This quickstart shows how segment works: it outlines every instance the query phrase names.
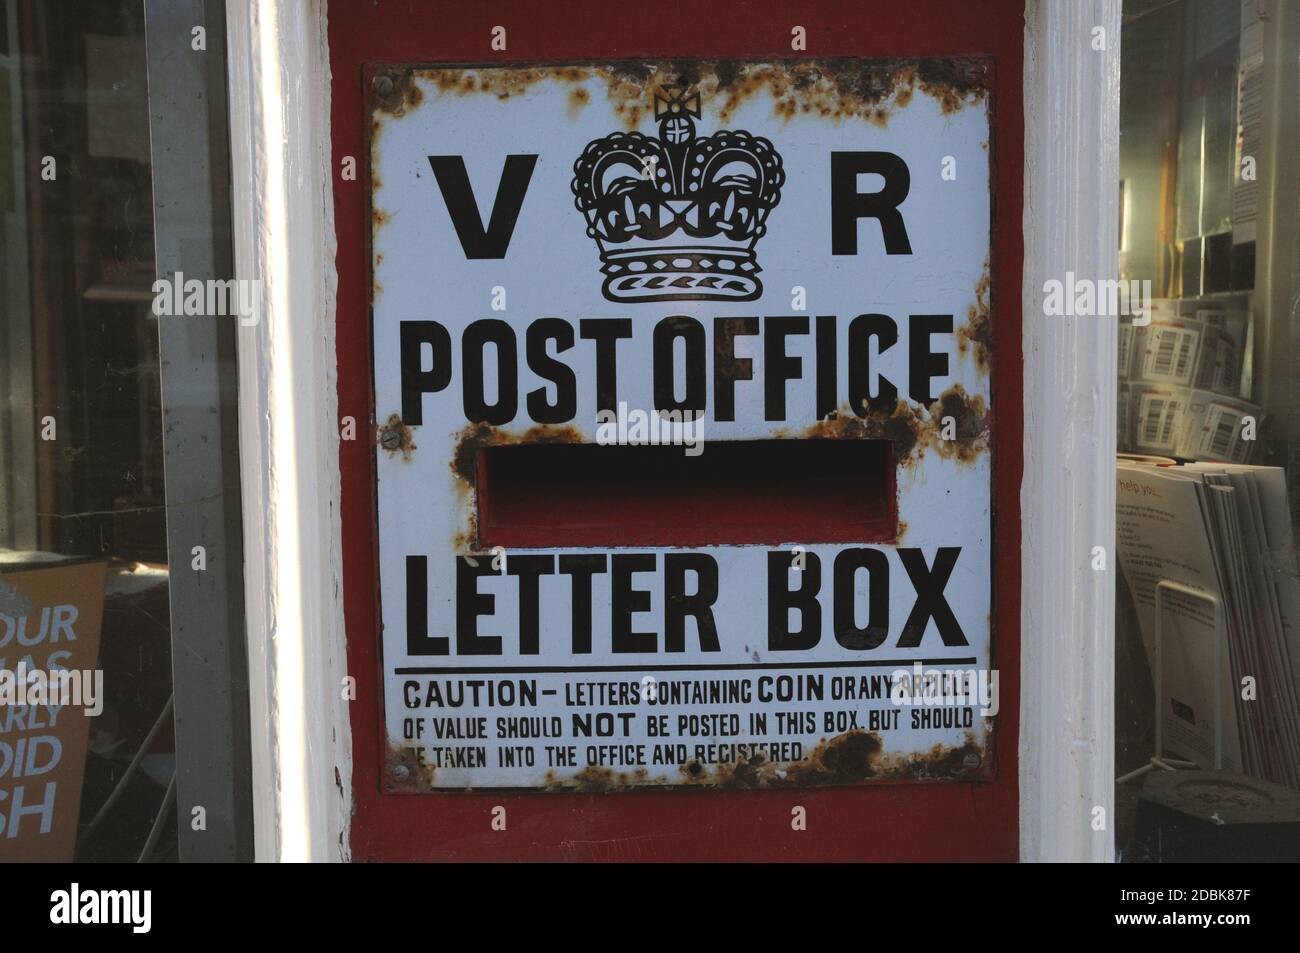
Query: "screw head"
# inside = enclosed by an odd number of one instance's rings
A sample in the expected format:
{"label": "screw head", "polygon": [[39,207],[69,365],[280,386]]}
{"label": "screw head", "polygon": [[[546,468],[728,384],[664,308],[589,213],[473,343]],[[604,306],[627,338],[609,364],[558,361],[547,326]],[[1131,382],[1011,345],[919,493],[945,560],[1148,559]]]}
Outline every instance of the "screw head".
{"label": "screw head", "polygon": [[402,436],[400,432],[396,430],[385,430],[381,436],[381,443],[384,448],[388,450],[396,450],[401,446],[402,440]]}
{"label": "screw head", "polygon": [[393,92],[394,84],[392,77],[386,74],[380,74],[374,77],[373,84],[375,91],[382,96],[388,96]]}

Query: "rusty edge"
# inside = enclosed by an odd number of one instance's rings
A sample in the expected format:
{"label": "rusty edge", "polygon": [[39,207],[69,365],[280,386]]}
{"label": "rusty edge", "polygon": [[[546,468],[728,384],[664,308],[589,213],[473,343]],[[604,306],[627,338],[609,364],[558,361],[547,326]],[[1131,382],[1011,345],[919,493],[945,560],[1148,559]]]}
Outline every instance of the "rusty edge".
{"label": "rusty edge", "polygon": [[436,786],[437,768],[417,761],[410,749],[390,739],[384,774],[385,790],[390,793],[465,792],[499,790],[517,793],[539,792],[602,793],[637,788],[760,790],[853,785],[884,782],[928,782],[979,781],[987,779],[988,752],[980,749],[973,732],[968,730],[961,746],[936,745],[924,753],[885,753],[879,733],[856,729],[822,740],[800,762],[771,762],[756,754],[739,762],[708,767],[693,759],[655,776],[644,766],[627,772],[591,765],[564,777],[548,770],[543,786],[532,788],[444,788]]}
{"label": "rusty edge", "polygon": [[774,114],[786,122],[800,115],[818,116],[836,123],[860,120],[885,129],[894,110],[905,108],[919,92],[936,100],[945,116],[990,99],[993,77],[992,60],[981,56],[948,58],[882,59],[823,58],[773,59],[758,63],[733,60],[680,60],[581,62],[562,65],[541,63],[450,65],[383,64],[372,67],[365,91],[369,120],[371,218],[374,229],[384,226],[392,216],[372,202],[380,184],[372,169],[385,118],[399,118],[423,104],[425,93],[416,78],[427,82],[441,96],[489,95],[504,100],[524,95],[539,82],[555,81],[571,85],[567,110],[572,118],[591,102],[590,79],[604,80],[607,96],[627,132],[638,129],[646,115],[653,115],[653,92],[664,86],[682,84],[698,89],[705,102],[723,97],[716,116],[727,124],[743,104],[762,95],[770,96]]}

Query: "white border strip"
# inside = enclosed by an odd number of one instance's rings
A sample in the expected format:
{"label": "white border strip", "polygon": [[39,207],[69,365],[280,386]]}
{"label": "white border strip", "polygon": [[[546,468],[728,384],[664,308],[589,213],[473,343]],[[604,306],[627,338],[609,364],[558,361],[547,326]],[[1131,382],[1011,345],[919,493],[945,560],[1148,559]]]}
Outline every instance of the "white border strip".
{"label": "white border strip", "polygon": [[329,142],[329,69],[324,6],[314,1],[280,5],[272,0],[227,0],[236,276],[263,280],[258,324],[239,329],[239,415],[253,757],[255,844],[257,860],[347,860],[351,791],[350,728],[341,686],[346,672],[346,643],[342,609],[339,450],[334,322],[336,284]]}
{"label": "white border strip", "polygon": [[[1042,287],[1048,279],[1064,280],[1066,271],[1098,280],[1118,277],[1118,153],[1121,3],[1117,0],[1029,0],[1026,7],[1024,274],[1023,313],[1025,427],[1022,508],[1022,679],[1019,757],[1021,858],[1027,861],[1109,861],[1114,859],[1114,582],[1117,326],[1115,317],[1046,317]],[[1104,546],[1107,570],[1092,569],[1092,550]],[[1094,50],[1095,29],[1104,30],[1105,50]]]}

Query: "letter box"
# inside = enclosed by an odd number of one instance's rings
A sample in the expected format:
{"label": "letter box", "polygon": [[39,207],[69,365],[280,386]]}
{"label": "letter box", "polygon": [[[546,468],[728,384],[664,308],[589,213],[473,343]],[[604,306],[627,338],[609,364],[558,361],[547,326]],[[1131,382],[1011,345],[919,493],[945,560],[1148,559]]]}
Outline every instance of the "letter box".
{"label": "letter box", "polygon": [[355,857],[448,859],[1015,858],[1020,392],[1021,18],[1015,2],[975,10],[927,3],[905,18],[879,4],[786,6],[760,2],[739,17],[704,7],[680,23],[647,7],[615,6],[560,23],[544,6],[496,16],[439,4],[436,17],[391,5],[330,10],[335,168],[355,156],[357,179],[337,181],[339,410],[373,422],[373,438],[342,446],[348,660],[359,693],[352,707]]}

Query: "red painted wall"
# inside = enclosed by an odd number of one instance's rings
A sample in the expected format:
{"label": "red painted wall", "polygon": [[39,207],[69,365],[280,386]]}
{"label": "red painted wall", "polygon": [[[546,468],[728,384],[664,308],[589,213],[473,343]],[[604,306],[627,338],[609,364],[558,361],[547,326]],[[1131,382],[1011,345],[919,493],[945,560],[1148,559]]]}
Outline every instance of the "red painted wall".
{"label": "red painted wall", "polygon": [[[772,791],[642,791],[607,794],[470,794],[384,795],[379,792],[383,732],[373,445],[364,439],[341,443],[344,593],[349,672],[357,678],[357,698],[351,709],[354,754],[352,848],[356,860],[1015,860],[1018,852],[1018,739],[1020,575],[1019,491],[1022,472],[1021,288],[1023,163],[1023,0],[936,0],[825,2],[739,2],[576,3],[499,0],[489,5],[423,0],[332,0],[329,4],[333,169],[348,155],[358,159],[357,180],[334,180],[338,281],[337,328],[340,415],[374,423],[370,341],[366,117],[362,94],[363,64],[382,61],[419,63],[601,60],[623,58],[905,57],[983,54],[995,59],[994,112],[993,406],[994,516],[994,665],[1000,670],[1001,706],[993,742],[994,780],[980,783],[879,782],[859,787]],[[797,24],[807,28],[807,54],[791,53],[790,30]],[[490,51],[490,30],[498,24],[508,29],[508,52]],[[498,804],[508,808],[508,830],[490,830],[490,810]],[[807,809],[807,831],[791,831],[791,808],[797,803]]]}

